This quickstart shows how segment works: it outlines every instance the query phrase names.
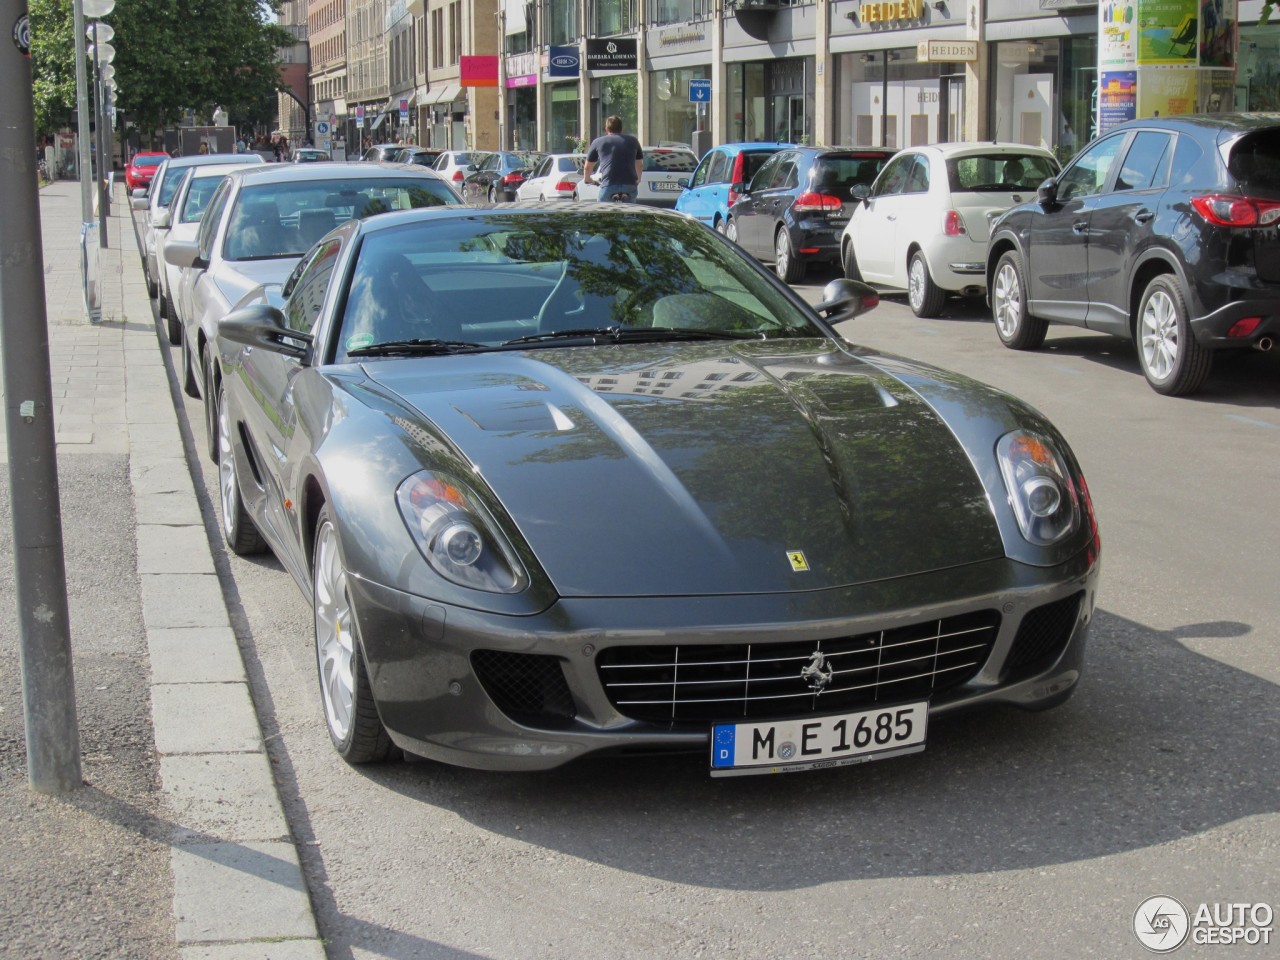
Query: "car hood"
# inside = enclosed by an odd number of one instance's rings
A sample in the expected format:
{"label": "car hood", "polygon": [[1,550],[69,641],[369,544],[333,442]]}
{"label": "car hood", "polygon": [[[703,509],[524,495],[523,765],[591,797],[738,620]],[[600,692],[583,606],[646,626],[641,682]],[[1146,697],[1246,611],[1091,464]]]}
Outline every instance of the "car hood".
{"label": "car hood", "polygon": [[806,591],[906,576],[1004,556],[997,525],[970,458],[938,414],[902,382],[823,339],[745,343],[720,342],[502,352],[428,360],[386,361],[365,365],[369,376],[426,419],[428,431],[446,436],[499,500],[561,596],[652,596]]}

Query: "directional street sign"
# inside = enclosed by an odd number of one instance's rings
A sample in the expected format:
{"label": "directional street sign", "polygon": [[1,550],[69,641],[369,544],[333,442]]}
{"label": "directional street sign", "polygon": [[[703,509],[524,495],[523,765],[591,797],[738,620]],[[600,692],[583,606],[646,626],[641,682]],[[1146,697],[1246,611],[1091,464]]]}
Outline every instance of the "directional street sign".
{"label": "directional street sign", "polygon": [[689,82],[689,101],[696,103],[709,103],[711,100],[711,79],[691,79]]}

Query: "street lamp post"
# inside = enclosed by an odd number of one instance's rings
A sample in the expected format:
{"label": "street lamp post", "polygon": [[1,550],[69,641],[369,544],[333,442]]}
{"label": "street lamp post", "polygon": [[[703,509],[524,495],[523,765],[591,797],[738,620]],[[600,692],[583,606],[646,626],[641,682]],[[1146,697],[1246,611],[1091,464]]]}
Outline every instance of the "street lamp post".
{"label": "street lamp post", "polygon": [[109,69],[112,83],[115,69],[111,66],[116,50],[109,40],[114,38],[114,29],[109,25],[95,21],[88,26],[88,34],[94,41],[88,48],[89,57],[94,65],[97,140],[100,231],[100,246],[105,249],[108,245],[107,218],[110,212],[109,173],[108,167],[111,162],[111,152],[110,137],[107,132],[109,117],[107,106],[107,96],[109,81],[105,74]]}
{"label": "street lamp post", "polygon": [[85,22],[86,16],[97,19],[108,15],[114,10],[115,0],[72,0],[76,69],[78,152],[78,165],[81,190],[82,224],[80,244],[82,280],[86,313],[90,323],[100,322],[101,313],[97,285],[98,281],[96,255],[91,261],[89,237],[93,227],[93,202],[91,182],[90,134],[86,43],[87,35]]}

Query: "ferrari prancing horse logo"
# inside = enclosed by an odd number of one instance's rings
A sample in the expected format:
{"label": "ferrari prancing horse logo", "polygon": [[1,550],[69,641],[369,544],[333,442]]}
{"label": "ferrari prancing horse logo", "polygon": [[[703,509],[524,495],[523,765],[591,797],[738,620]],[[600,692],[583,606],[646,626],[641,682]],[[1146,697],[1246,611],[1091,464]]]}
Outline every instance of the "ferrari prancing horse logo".
{"label": "ferrari prancing horse logo", "polygon": [[786,552],[788,559],[794,572],[808,572],[810,568],[803,551],[795,550]]}

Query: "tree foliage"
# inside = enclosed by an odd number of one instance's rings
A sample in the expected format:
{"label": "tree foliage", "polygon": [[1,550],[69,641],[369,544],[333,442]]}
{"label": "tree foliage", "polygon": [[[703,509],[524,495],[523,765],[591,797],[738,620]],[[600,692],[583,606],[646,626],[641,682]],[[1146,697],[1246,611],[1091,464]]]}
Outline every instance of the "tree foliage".
{"label": "tree foliage", "polygon": [[[177,122],[189,108],[200,122],[208,122],[215,107],[223,106],[233,124],[246,125],[267,120],[274,112],[274,93],[280,89],[278,48],[293,44],[291,34],[267,20],[268,9],[278,10],[279,0],[118,0],[114,12],[104,20],[115,28],[117,107],[146,132]],[[73,47],[72,0],[29,0],[33,36],[32,57],[36,94],[37,130],[46,133],[70,121],[75,111],[75,76]]]}

